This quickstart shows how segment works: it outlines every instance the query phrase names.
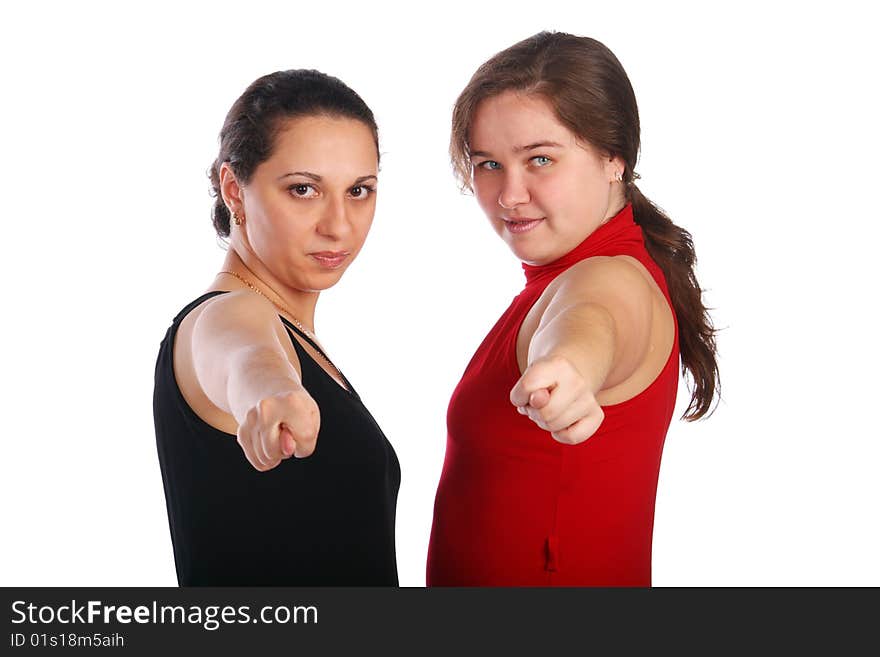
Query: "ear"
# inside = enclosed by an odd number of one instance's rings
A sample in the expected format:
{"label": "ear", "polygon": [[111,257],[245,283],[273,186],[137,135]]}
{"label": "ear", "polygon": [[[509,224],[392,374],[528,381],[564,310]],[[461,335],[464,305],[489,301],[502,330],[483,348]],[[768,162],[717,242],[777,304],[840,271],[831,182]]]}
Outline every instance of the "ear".
{"label": "ear", "polygon": [[241,188],[228,162],[224,162],[221,166],[219,173],[220,181],[220,191],[224,202],[231,212],[243,213],[243,200]]}
{"label": "ear", "polygon": [[609,182],[617,180],[617,176],[618,172],[622,176],[625,174],[626,166],[625,162],[621,156],[607,156],[605,159],[605,173]]}

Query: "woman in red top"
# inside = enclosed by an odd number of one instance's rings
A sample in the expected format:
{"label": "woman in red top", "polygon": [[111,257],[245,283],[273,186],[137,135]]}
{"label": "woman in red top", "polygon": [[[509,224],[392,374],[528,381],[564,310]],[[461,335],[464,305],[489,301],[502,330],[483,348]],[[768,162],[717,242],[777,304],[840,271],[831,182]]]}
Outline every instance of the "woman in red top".
{"label": "woman in red top", "polygon": [[428,586],[558,585],[649,586],[651,581],[651,546],[655,496],[663,444],[675,406],[679,365],[694,381],[685,419],[695,420],[707,414],[719,383],[713,330],[693,268],[695,256],[690,235],[644,197],[634,183],[639,141],[639,121],[635,96],[625,71],[610,50],[593,39],[543,32],[500,52],[480,67],[455,103],[450,154],[464,188],[472,190],[494,228],[523,264],[527,283],[478,348],[453,394],[449,408],[446,458],[437,493],[427,567]]}

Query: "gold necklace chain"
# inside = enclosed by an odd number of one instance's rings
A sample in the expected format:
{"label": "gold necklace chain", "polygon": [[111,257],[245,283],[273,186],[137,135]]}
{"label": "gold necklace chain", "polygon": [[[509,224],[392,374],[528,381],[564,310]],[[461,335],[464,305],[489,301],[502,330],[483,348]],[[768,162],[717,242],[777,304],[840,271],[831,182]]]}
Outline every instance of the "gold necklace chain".
{"label": "gold necklace chain", "polygon": [[229,274],[236,278],[258,294],[266,299],[278,309],[287,314],[295,325],[313,340],[317,341],[316,336],[301,323],[289,309],[273,300],[264,293],[251,282],[235,272],[231,271],[221,271],[220,274]]}
{"label": "gold necklace chain", "polygon": [[[293,323],[317,344],[317,337],[309,330],[291,313],[289,309],[273,300],[260,290],[250,281],[233,271],[221,271],[220,274],[228,274],[234,277],[243,283],[249,288],[270,302],[279,310],[289,316]],[[337,373],[344,384],[346,380],[339,369],[324,355],[320,349],[315,349],[318,356],[332,368]]]}

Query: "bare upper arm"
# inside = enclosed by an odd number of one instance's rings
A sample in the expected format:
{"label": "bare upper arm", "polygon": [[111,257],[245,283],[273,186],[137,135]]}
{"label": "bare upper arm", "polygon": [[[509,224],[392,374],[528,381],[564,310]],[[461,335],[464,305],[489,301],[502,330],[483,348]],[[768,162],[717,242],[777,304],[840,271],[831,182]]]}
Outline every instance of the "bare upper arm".
{"label": "bare upper arm", "polygon": [[257,351],[273,352],[289,361],[300,376],[299,360],[274,307],[267,301],[247,291],[236,290],[208,300],[189,315],[181,324],[175,346],[175,368],[179,386],[190,405],[205,420],[219,412],[228,413],[224,400],[229,373],[237,360]]}
{"label": "bare upper arm", "polygon": [[609,384],[622,380],[634,372],[644,360],[650,345],[656,292],[641,270],[625,256],[600,256],[583,260],[570,268],[558,277],[545,292],[549,294],[535,334],[566,310],[587,304],[599,307],[609,315],[614,323],[615,346],[614,365],[608,379]]}

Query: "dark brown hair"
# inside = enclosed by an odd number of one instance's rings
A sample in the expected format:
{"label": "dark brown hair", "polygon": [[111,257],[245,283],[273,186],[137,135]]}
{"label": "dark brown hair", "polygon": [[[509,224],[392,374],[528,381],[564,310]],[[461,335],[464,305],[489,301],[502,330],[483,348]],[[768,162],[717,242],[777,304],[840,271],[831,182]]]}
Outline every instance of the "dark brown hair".
{"label": "dark brown hair", "polygon": [[631,202],[635,221],[642,227],[647,250],[664,272],[678,322],[682,374],[689,372],[693,382],[690,401],[683,418],[694,421],[707,414],[720,387],[714,328],[707,310],[702,301],[702,292],[694,272],[696,257],[690,233],[672,222],[664,212],[640,192],[634,181],[638,176],[634,171],[640,144],[640,123],[635,95],[627,75],[615,55],[601,43],[593,39],[555,32],[541,32],[516,44],[493,56],[478,69],[456,101],[453,114],[450,153],[456,174],[464,190],[472,190],[469,132],[477,107],[482,100],[510,90],[540,96],[550,102],[558,118],[574,135],[613,157],[619,156],[625,163],[624,179],[626,200]]}
{"label": "dark brown hair", "polygon": [[362,122],[371,130],[378,151],[378,129],[372,112],[361,97],[339,79],[314,70],[299,69],[275,72],[261,77],[254,81],[234,103],[227,115],[219,137],[220,145],[219,154],[208,171],[212,186],[212,196],[216,198],[212,213],[213,224],[219,236],[228,237],[230,233],[230,215],[220,193],[220,167],[225,162],[229,163],[239,183],[248,184],[257,166],[271,157],[276,135],[284,120],[304,116],[323,115],[355,119]]}

